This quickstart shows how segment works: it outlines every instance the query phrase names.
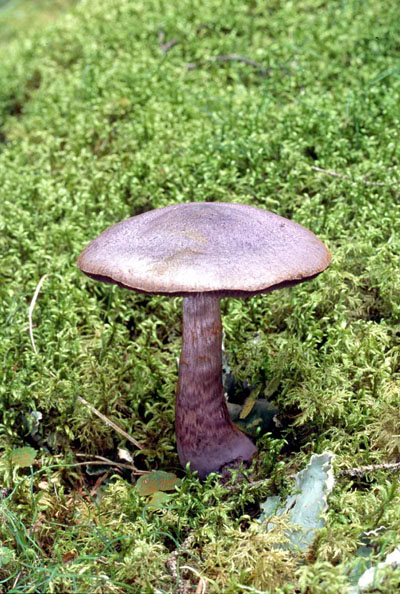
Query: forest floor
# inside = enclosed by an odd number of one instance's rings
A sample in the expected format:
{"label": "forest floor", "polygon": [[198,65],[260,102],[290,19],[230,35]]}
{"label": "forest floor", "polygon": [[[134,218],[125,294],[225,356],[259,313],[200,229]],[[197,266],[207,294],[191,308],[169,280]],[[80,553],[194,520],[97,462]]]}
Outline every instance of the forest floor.
{"label": "forest floor", "polygon": [[[333,594],[352,591],[363,570],[384,560],[400,543],[400,492],[395,464],[400,459],[400,82],[399,3],[391,0],[300,0],[296,2],[224,0],[108,0],[58,1],[0,0],[0,375],[0,515],[0,593],[232,593],[251,592]],[[224,483],[214,473],[204,482],[180,468],[174,437],[174,398],[181,341],[182,299],[138,294],[88,279],[77,269],[76,260],[84,246],[110,224],[151,209],[190,201],[229,202],[258,206],[294,220],[315,232],[332,252],[332,265],[313,281],[249,299],[222,299],[225,347],[236,388],[232,396],[237,403],[249,396],[273,403],[280,424],[256,436],[259,452],[250,468]],[[258,522],[262,504],[271,494],[284,499],[293,492],[296,474],[307,466],[313,453],[332,452],[335,480],[322,526],[306,551],[288,546],[289,519]],[[163,470],[180,480],[163,496],[144,495],[137,482],[145,472]],[[379,580],[379,592],[392,593],[400,588],[400,568],[390,567]]]}

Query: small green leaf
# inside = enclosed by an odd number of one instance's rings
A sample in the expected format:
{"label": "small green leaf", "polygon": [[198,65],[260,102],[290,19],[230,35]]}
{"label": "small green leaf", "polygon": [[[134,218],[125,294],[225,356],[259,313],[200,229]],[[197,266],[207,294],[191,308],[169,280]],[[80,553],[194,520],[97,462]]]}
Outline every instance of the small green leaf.
{"label": "small green leaf", "polygon": [[143,496],[155,494],[158,491],[169,491],[173,490],[175,486],[179,484],[181,480],[177,478],[175,474],[162,471],[155,471],[145,475],[141,476],[136,483],[135,488],[138,494]]}
{"label": "small green leaf", "polygon": [[22,468],[32,466],[36,458],[37,452],[34,448],[28,447],[18,448],[14,449],[11,453],[10,459],[13,464]]}

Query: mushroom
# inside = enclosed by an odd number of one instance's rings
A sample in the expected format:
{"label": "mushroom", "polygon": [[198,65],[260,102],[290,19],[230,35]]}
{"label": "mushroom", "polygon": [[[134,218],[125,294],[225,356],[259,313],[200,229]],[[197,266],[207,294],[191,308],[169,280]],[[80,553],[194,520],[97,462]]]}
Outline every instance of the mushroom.
{"label": "mushroom", "polygon": [[78,267],[90,277],[139,292],[183,297],[183,338],[175,409],[176,417],[175,423],[177,446],[180,462],[184,467],[189,461],[191,470],[197,471],[200,479],[238,460],[249,462],[257,450],[251,439],[234,426],[230,419],[222,384],[222,327],[219,300],[224,297],[247,297],[300,283],[315,277],[330,264],[330,252],[312,232],[300,225],[273,213],[251,206],[232,203],[204,202],[179,204],[149,211],[118,223],[103,232],[87,246],[78,259]]}

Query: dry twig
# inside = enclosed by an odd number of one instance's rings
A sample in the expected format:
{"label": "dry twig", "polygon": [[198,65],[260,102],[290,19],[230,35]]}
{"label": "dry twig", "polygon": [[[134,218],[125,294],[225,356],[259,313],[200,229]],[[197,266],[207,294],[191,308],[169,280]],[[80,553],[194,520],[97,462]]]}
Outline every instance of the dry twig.
{"label": "dry twig", "polygon": [[364,475],[369,472],[374,472],[380,470],[389,470],[393,472],[400,469],[400,462],[395,463],[384,463],[382,464],[370,465],[342,470],[340,474],[344,476],[359,477]]}
{"label": "dry twig", "polygon": [[179,43],[179,41],[175,39],[172,39],[166,42],[165,39],[165,32],[161,27],[158,32],[158,36],[159,46],[162,52],[165,54],[173,47]]}
{"label": "dry twig", "polygon": [[[133,464],[129,464],[117,462],[108,459],[104,457],[96,455],[92,457],[97,460],[86,460],[85,462],[77,463],[75,464],[80,466],[85,465],[104,465],[104,464],[112,466],[123,469],[130,469],[133,473],[142,475],[143,474],[149,474],[151,471],[142,471],[136,468]],[[79,457],[86,457],[86,454],[77,453],[76,456]]]}
{"label": "dry twig", "polygon": [[205,594],[206,590],[206,583],[204,579],[197,570],[187,565],[185,565],[180,567],[181,570],[188,570],[195,574],[199,579],[199,581],[196,590],[196,594]]}
{"label": "dry twig", "polygon": [[[188,549],[190,546],[194,538],[194,534],[190,533],[182,543],[180,547],[171,553],[165,563],[167,569],[172,577],[176,580],[177,584],[176,590],[177,594],[188,594],[191,590],[191,586],[188,582],[184,580],[180,574],[180,570],[185,568],[191,570],[198,575],[196,571],[192,568],[187,566],[179,567],[178,562],[180,556],[184,551],[181,549]],[[202,585],[202,590],[203,594],[204,594],[205,590]],[[203,577],[200,581],[204,582]]]}
{"label": "dry twig", "polygon": [[[361,183],[368,185],[383,187],[390,185],[385,183],[379,182],[373,182],[368,180],[364,177],[357,180],[354,180],[347,176],[336,172],[331,170],[327,170],[316,166],[311,166],[312,170],[337,178],[342,179],[349,181]],[[393,185],[400,184],[400,179],[399,181],[395,181]]]}
{"label": "dry twig", "polygon": [[230,55],[223,55],[217,56],[212,59],[208,60],[204,62],[195,62],[187,64],[187,70],[193,70],[196,68],[201,67],[210,62],[239,62],[255,68],[259,70],[260,74],[266,75],[270,73],[270,69],[265,67],[261,64],[252,60],[239,55],[235,53]]}
{"label": "dry twig", "polygon": [[165,43],[159,45],[159,46],[163,53],[167,53],[173,47],[179,43],[178,40],[174,39],[171,39],[171,40]]}
{"label": "dry twig", "polygon": [[79,395],[78,400],[82,403],[92,412],[96,415],[108,425],[138,448],[139,450],[145,449],[137,441],[121,428],[107,417],[99,411],[92,405]]}

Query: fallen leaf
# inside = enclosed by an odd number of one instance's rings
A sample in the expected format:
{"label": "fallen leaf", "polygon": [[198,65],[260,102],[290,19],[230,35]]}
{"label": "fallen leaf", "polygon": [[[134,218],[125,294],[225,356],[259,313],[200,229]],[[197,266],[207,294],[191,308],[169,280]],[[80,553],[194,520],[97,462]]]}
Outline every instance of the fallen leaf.
{"label": "fallen leaf", "polygon": [[136,483],[135,488],[138,494],[144,496],[150,495],[155,493],[158,491],[170,491],[175,489],[173,488],[181,482],[175,474],[162,471],[154,471],[149,474],[141,476]]}
{"label": "fallen leaf", "polygon": [[133,464],[134,461],[132,456],[130,452],[126,449],[122,448],[118,448],[118,456],[120,460],[124,460],[129,463]]}
{"label": "fallen leaf", "polygon": [[248,396],[245,400],[241,411],[239,417],[240,419],[244,419],[249,415],[253,408],[255,403],[255,398],[251,397],[253,396]]}
{"label": "fallen leaf", "polygon": [[10,456],[11,462],[17,466],[22,467],[27,467],[32,466],[36,458],[37,452],[35,449],[28,446],[28,447],[17,448],[12,451]]}
{"label": "fallen leaf", "polygon": [[74,560],[78,555],[78,553],[76,549],[72,549],[72,550],[67,552],[63,554],[62,561],[63,559],[63,564],[66,564]]}

